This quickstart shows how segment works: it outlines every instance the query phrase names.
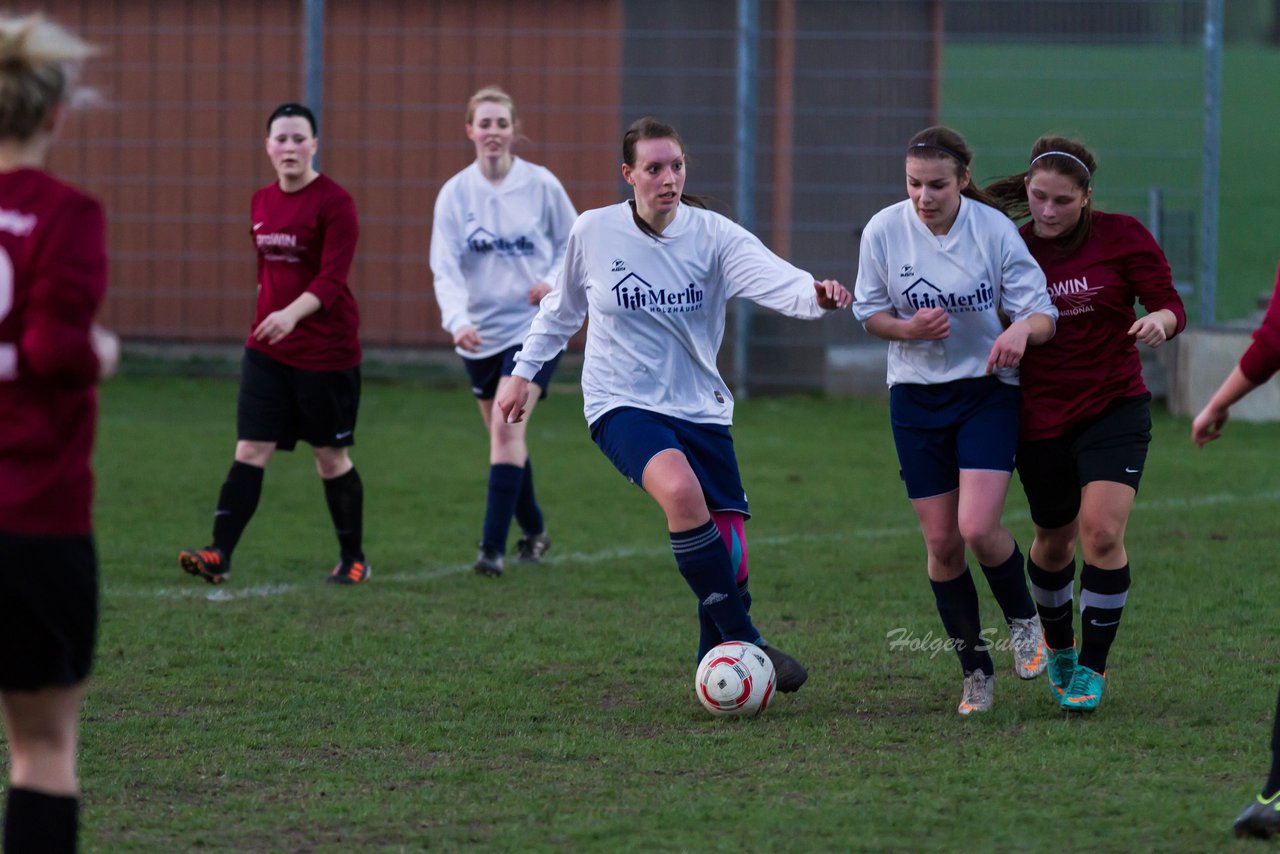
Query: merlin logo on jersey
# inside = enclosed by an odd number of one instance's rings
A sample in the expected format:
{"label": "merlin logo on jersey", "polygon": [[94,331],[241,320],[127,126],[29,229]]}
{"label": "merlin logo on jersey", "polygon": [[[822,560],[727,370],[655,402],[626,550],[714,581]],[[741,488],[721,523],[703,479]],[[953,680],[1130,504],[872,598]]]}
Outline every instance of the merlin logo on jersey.
{"label": "merlin logo on jersey", "polygon": [[496,236],[482,227],[478,227],[467,238],[467,246],[470,251],[480,254],[496,253],[500,257],[512,256],[533,255],[536,251],[534,243],[526,237],[522,235],[513,240]]}
{"label": "merlin logo on jersey", "polygon": [[944,308],[948,313],[975,312],[991,310],[994,306],[994,291],[988,283],[982,282],[970,293],[947,294],[924,278],[919,278],[904,291],[904,295],[915,309],[932,308]]}
{"label": "merlin logo on jersey", "polygon": [[1088,284],[1087,277],[1070,279],[1050,284],[1048,288],[1048,292],[1055,305],[1059,308],[1060,318],[1074,316],[1094,311],[1094,307],[1091,303],[1091,289]]}
{"label": "merlin logo on jersey", "polygon": [[615,284],[612,289],[621,308],[668,314],[690,312],[701,309],[705,291],[697,288],[691,283],[678,291],[669,291],[661,287],[655,287],[634,273],[630,273]]}

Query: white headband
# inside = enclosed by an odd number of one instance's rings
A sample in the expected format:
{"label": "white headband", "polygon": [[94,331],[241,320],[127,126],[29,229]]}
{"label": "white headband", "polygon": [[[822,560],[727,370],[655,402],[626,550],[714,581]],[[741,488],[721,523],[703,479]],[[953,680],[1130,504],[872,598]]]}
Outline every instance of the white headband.
{"label": "white headband", "polygon": [[1090,178],[1092,173],[1088,166],[1079,158],[1067,152],[1054,150],[1045,152],[1032,159],[1029,165],[1033,165],[1039,160],[1045,157],[1053,155],[1062,156],[1071,159],[1081,166]]}

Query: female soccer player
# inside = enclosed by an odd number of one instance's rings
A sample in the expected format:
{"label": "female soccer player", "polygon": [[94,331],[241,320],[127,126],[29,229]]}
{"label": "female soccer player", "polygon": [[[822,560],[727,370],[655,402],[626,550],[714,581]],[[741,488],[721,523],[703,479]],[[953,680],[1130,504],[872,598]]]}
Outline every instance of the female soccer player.
{"label": "female soccer player", "polygon": [[316,120],[307,106],[285,102],[269,115],[266,148],[278,180],[254,193],[251,206],[251,233],[258,255],[257,310],[242,362],[234,461],[220,492],[209,547],[179,553],[182,569],[219,585],[230,573],[232,553],[258,504],[266,465],[277,449],[291,451],[300,438],[311,445],[340,547],[340,561],[325,580],[341,584],[365,583],[371,574],[362,549],[363,486],[347,450],[353,444],[360,392],[361,347],[358,337],[359,311],[347,283],[358,235],[357,210],[348,192],[312,166],[318,143]]}
{"label": "female soccer player", "polygon": [[119,353],[117,338],[92,322],[105,293],[107,270],[104,217],[100,203],[42,170],[59,118],[72,93],[90,46],[54,23],[35,15],[22,18],[0,18],[0,413],[0,604],[0,703],[9,750],[9,782],[2,843],[6,852],[72,852],[77,845],[79,797],[76,770],[79,712],[87,687],[97,629],[97,565],[91,521],[93,481],[90,461],[97,417],[96,383],[114,372]]}
{"label": "female soccer player", "polygon": [[[513,100],[500,88],[486,87],[473,94],[466,109],[466,133],[475,146],[476,161],[444,184],[435,204],[430,261],[444,328],[450,332],[469,375],[490,442],[487,503],[479,554],[473,568],[476,573],[493,577],[503,574],[509,526],[514,515],[523,530],[515,552],[520,563],[535,563],[551,544],[536,497],[526,441],[527,422],[509,424],[493,410],[493,399],[514,367],[515,359],[541,300],[549,293],[563,263],[565,247],[576,212],[560,182],[549,170],[514,156],[511,150],[520,126]],[[544,397],[559,355],[548,360],[534,379]]]}
{"label": "female soccer player", "polygon": [[747,549],[742,523],[749,513],[729,430],[734,400],[716,368],[716,354],[722,340],[727,299],[741,296],[795,318],[815,318],[850,303],[850,293],[834,280],[819,281],[772,254],[756,237],[722,216],[706,210],[698,197],[685,194],[686,158],[683,142],[673,128],[647,116],[633,123],[623,137],[623,177],[634,189],[633,200],[584,213],[572,227],[560,286],[545,299],[520,352],[510,382],[499,392],[496,405],[503,418],[517,424],[529,412],[529,384],[591,314],[582,377],[585,415],[596,443],[625,477],[652,496],[665,513],[677,566],[697,598],[701,636],[698,657],[723,640],[749,641],[763,647],[776,667],[778,691],[795,692],[808,676],[798,661],[764,641],[748,616]]}
{"label": "female soccer player", "polygon": [[[1274,291],[1262,323],[1253,334],[1253,342],[1227,377],[1192,423],[1191,438],[1200,448],[1221,437],[1223,428],[1228,419],[1230,407],[1258,387],[1269,381],[1280,368],[1280,273],[1278,273]],[[1237,836],[1267,838],[1280,832],[1280,698],[1278,698],[1271,742],[1272,759],[1268,777],[1261,791],[1236,820],[1234,827]]]}
{"label": "female soccer player", "polygon": [[[1053,696],[1064,710],[1086,712],[1096,710],[1103,694],[1108,653],[1117,632],[1130,584],[1130,565],[1123,538],[1150,442],[1149,393],[1143,380],[1137,342],[1156,348],[1183,329],[1187,318],[1164,255],[1149,232],[1133,217],[1094,211],[1090,202],[1096,160],[1084,146],[1062,137],[1042,137],[1033,145],[1028,169],[987,188],[1015,219],[1031,214],[1021,232],[1032,255],[1045,272],[1059,319],[1054,340],[1027,353],[1022,362],[1022,423],[1017,465],[1036,531],[1027,566],[1049,653],[1048,680]],[[1072,597],[1077,537],[1083,553],[1080,600],[1081,628],[1078,651],[1072,627]],[[1135,317],[1135,300],[1147,310],[1142,318]]]}
{"label": "female soccer player", "polygon": [[892,427],[903,479],[926,542],[928,574],[942,622],[958,654],[965,678],[960,715],[991,709],[995,669],[981,634],[977,592],[965,559],[966,545],[979,562],[1008,623],[1017,676],[1034,679],[1045,667],[1041,627],[1026,585],[1022,552],[1000,519],[1014,465],[1018,424],[1018,367],[1029,345],[1040,345],[1053,335],[1056,313],[1046,291],[1044,276],[1026,249],[1012,222],[970,183],[971,152],[958,132],[937,126],[917,133],[908,144],[905,158],[908,199],[878,212],[862,233],[854,311],[868,332],[890,341],[888,373]]}

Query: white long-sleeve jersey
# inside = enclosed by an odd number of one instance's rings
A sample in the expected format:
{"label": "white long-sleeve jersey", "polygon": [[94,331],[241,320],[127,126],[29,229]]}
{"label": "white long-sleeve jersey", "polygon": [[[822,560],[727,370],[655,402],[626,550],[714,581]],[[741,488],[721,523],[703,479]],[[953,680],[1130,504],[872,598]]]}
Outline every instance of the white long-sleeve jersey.
{"label": "white long-sleeve jersey", "polygon": [[[1046,279],[1012,221],[996,208],[962,197],[956,220],[946,235],[935,236],[917,216],[909,199],[880,210],[863,230],[852,310],[861,322],[882,311],[905,320],[921,308],[942,307],[948,311],[951,332],[942,340],[889,341],[887,382],[891,386],[901,383],[933,384],[984,376],[991,349],[1002,330],[998,309],[1015,321],[1039,312],[1057,321],[1058,313],[1047,292]],[[1009,384],[1018,384],[1017,368],[997,369],[998,378]]]}
{"label": "white long-sleeve jersey", "polygon": [[539,306],[528,303],[529,289],[538,281],[554,286],[562,265],[568,235],[577,213],[559,180],[546,168],[514,157],[511,169],[498,186],[492,185],[475,162],[445,182],[436,200],[430,247],[430,264],[443,327],[452,334],[467,326],[475,327],[483,342],[480,351],[455,350],[460,356],[482,359],[521,343]]}
{"label": "white long-sleeve jersey", "polygon": [[682,204],[659,240],[647,235],[636,225],[629,202],[582,213],[571,232],[560,284],[545,298],[517,360],[514,375],[530,380],[545,361],[556,354],[590,314],[582,377],[585,416],[590,424],[615,407],[631,406],[699,423],[731,424],[734,400],[717,370],[716,355],[722,341],[727,300],[738,296],[796,318],[816,318],[826,313],[817,304],[813,277],[771,253],[754,235],[719,214]]}

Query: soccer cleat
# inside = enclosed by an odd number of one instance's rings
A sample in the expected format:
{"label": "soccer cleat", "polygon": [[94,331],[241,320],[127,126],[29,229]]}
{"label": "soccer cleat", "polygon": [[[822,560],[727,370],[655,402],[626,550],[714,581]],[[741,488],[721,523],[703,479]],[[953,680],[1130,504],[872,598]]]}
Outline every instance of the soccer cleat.
{"label": "soccer cleat", "polygon": [[187,573],[201,577],[210,583],[215,585],[223,583],[230,571],[230,559],[223,554],[220,549],[211,546],[205,549],[197,550],[181,550],[179,556],[179,561],[181,566]]}
{"label": "soccer cleat", "polygon": [[504,570],[504,558],[502,554],[492,551],[482,549],[473,565],[473,570],[476,574],[489,577],[500,577]]}
{"label": "soccer cleat", "polygon": [[1077,655],[1074,642],[1070,648],[1062,650],[1056,650],[1046,647],[1048,654],[1047,676],[1049,685],[1054,698],[1060,703],[1072,678],[1077,662]]}
{"label": "soccer cleat", "polygon": [[993,704],[994,682],[994,674],[988,675],[979,669],[971,672],[965,676],[962,699],[957,710],[960,715],[967,715],[977,712],[985,712],[990,710]]}
{"label": "soccer cleat", "polygon": [[1074,712],[1091,712],[1097,709],[1103,695],[1105,684],[1105,674],[1099,673],[1077,662],[1070,682],[1059,702],[1063,710]]}
{"label": "soccer cleat", "polygon": [[1047,649],[1043,639],[1043,632],[1039,615],[1036,614],[1029,618],[1021,619],[1016,618],[1009,621],[1010,643],[1013,652],[1015,673],[1022,679],[1031,679],[1040,675],[1045,669],[1048,657],[1046,653]]}
{"label": "soccer cleat", "polygon": [[516,557],[517,563],[524,564],[537,563],[550,547],[551,541],[548,533],[544,530],[540,533],[519,539],[516,546]]}
{"label": "soccer cleat", "polygon": [[365,560],[354,560],[342,559],[339,563],[326,578],[327,583],[350,585],[367,582],[371,575],[371,568]]}
{"label": "soccer cleat", "polygon": [[772,646],[766,644],[762,641],[758,641],[757,645],[762,649],[773,664],[775,671],[775,684],[776,690],[782,693],[791,693],[797,691],[804,684],[808,677],[808,672],[799,662],[789,655]]}
{"label": "soccer cleat", "polygon": [[1280,832],[1280,791],[1265,800],[1260,793],[1249,805],[1234,822],[1234,829],[1236,837],[1249,837],[1267,839]]}

